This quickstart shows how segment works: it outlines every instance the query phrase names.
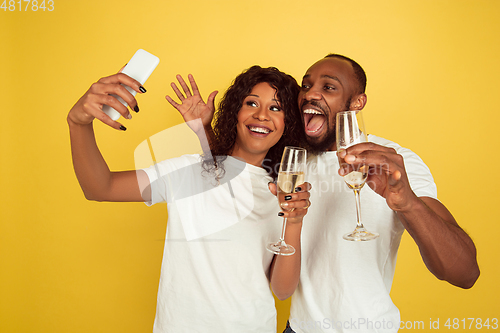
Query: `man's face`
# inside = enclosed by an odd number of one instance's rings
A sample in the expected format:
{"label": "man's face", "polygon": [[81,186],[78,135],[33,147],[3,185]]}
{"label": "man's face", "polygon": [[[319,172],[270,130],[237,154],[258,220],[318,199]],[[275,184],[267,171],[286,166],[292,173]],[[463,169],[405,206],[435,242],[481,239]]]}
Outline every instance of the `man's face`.
{"label": "man's face", "polygon": [[348,61],[337,58],[324,58],[316,63],[308,69],[302,80],[302,84],[298,99],[299,106],[303,116],[307,141],[309,145],[308,149],[313,153],[318,153],[331,150],[335,150],[335,123],[336,113],[350,109],[352,100],[356,94],[356,83],[352,66]]}

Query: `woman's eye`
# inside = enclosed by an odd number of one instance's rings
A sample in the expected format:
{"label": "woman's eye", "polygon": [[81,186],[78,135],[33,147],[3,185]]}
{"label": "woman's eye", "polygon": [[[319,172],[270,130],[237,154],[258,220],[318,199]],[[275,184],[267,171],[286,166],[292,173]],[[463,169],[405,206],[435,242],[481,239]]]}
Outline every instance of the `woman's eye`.
{"label": "woman's eye", "polygon": [[253,101],[247,101],[246,104],[247,106],[256,107],[257,105],[257,103]]}
{"label": "woman's eye", "polygon": [[271,111],[275,111],[277,112],[281,111],[281,108],[277,106],[271,106],[270,109]]}
{"label": "woman's eye", "polygon": [[301,87],[303,89],[308,89],[311,87],[307,84],[302,84]]}

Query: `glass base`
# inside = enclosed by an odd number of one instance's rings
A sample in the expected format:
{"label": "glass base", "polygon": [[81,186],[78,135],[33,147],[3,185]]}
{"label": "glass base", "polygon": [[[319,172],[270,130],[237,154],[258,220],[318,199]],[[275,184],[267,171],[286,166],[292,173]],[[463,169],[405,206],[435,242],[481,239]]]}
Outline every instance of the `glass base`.
{"label": "glass base", "polygon": [[275,243],[271,243],[267,245],[266,249],[274,254],[287,256],[292,255],[296,252],[293,246],[287,244],[283,241],[279,241]]}
{"label": "glass base", "polygon": [[350,241],[367,241],[375,239],[380,236],[379,235],[378,233],[372,232],[367,231],[364,227],[360,226],[362,227],[356,227],[356,228],[353,232],[343,235],[343,239]]}

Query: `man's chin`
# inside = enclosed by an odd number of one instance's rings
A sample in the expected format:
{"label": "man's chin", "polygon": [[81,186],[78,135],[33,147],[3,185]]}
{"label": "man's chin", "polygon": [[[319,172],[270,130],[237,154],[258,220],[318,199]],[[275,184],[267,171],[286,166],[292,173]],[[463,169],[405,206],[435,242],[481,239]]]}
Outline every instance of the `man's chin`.
{"label": "man's chin", "polygon": [[335,144],[336,139],[334,135],[330,135],[322,138],[318,137],[314,137],[308,136],[306,135],[307,148],[308,152],[312,154],[317,155],[324,153],[327,151],[331,150]]}

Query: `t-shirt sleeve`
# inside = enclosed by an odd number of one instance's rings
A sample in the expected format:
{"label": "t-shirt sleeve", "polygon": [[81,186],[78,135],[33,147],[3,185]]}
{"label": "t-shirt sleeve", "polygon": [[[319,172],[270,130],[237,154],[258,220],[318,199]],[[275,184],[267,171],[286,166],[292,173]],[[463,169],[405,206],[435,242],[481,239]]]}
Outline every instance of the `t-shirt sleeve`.
{"label": "t-shirt sleeve", "polygon": [[167,178],[161,176],[168,174],[168,169],[165,164],[161,162],[155,164],[152,166],[143,170],[147,175],[149,179],[150,186],[151,192],[151,200],[145,202],[146,205],[151,206],[154,204],[161,202],[165,202],[168,200],[167,189]]}
{"label": "t-shirt sleeve", "polygon": [[151,191],[151,200],[144,203],[149,206],[158,203],[165,202],[169,202],[176,192],[183,188],[184,182],[187,182],[191,177],[193,172],[200,172],[199,169],[200,162],[199,155],[187,155],[159,162],[148,168],[142,170],[148,175]]}
{"label": "t-shirt sleeve", "polygon": [[406,171],[410,185],[414,193],[419,197],[430,197],[437,200],[437,188],[430,170],[420,157],[415,153],[409,149],[402,147],[396,143],[370,134],[369,141],[388,147],[393,148],[397,151],[397,153],[403,156]]}
{"label": "t-shirt sleeve", "polygon": [[429,197],[433,198],[437,200],[437,188],[430,170],[420,157],[412,151],[405,148],[397,149],[399,154],[403,155],[407,175],[409,180],[410,185],[414,193],[419,197]]}

